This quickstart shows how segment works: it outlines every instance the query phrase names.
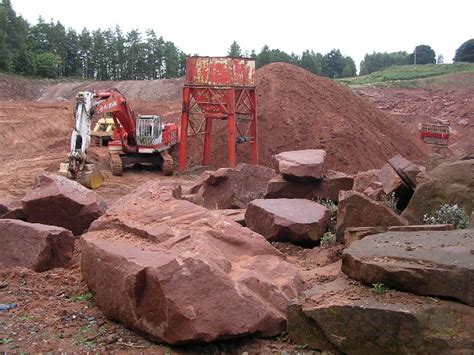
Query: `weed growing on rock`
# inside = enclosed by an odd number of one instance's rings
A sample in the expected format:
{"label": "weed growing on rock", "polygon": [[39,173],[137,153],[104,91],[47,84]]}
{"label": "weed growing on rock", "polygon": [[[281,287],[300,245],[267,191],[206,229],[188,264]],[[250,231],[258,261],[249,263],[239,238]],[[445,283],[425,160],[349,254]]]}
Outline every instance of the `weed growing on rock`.
{"label": "weed growing on rock", "polygon": [[400,200],[396,197],[395,192],[393,192],[389,194],[384,194],[381,198],[381,203],[385,206],[393,210],[395,213],[400,214],[400,211],[398,210],[397,205],[399,201]]}
{"label": "weed growing on rock", "polygon": [[375,283],[371,286],[373,286],[372,291],[376,293],[385,293],[390,289],[387,287],[382,283]]}
{"label": "weed growing on rock", "polygon": [[431,217],[427,214],[423,215],[423,220],[425,224],[453,224],[456,229],[463,229],[468,227],[469,223],[469,218],[462,208],[455,204],[443,204]]}
{"label": "weed growing on rock", "polygon": [[335,221],[337,218],[337,205],[331,200],[318,197],[318,198],[315,199],[315,202],[324,206],[329,209],[330,213],[331,221]]}
{"label": "weed growing on rock", "polygon": [[327,231],[322,237],[320,242],[320,246],[324,248],[328,248],[334,246],[336,243],[336,235],[330,231]]}

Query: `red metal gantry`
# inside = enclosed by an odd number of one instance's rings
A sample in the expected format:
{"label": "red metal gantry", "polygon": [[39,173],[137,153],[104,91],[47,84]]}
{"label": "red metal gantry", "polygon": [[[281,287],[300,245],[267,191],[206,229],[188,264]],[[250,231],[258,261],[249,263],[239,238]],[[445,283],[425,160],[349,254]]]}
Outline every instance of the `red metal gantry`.
{"label": "red metal gantry", "polygon": [[203,165],[208,165],[210,161],[212,145],[212,123],[214,119],[227,120],[228,140],[229,166],[234,168],[236,164],[236,143],[251,143],[251,164],[258,164],[256,109],[255,78],[255,60],[246,58],[216,57],[188,57],[186,63],[186,79],[183,91],[183,102],[181,122],[181,133],[179,149],[179,171],[182,172],[186,169],[187,149],[188,136],[195,136],[204,133]]}

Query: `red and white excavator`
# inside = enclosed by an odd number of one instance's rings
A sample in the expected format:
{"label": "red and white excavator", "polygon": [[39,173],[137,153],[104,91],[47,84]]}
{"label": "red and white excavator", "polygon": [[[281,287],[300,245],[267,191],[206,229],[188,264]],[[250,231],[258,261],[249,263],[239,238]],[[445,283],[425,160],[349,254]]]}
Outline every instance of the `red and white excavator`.
{"label": "red and white excavator", "polygon": [[137,163],[151,164],[160,168],[165,175],[173,175],[174,162],[168,150],[178,142],[178,126],[174,124],[163,124],[159,115],[140,115],[136,116],[129,106],[124,96],[116,89],[97,91],[98,92],[79,92],[76,97],[75,116],[75,125],[71,138],[71,148],[67,163],[62,163],[60,167],[60,174],[75,180],[88,187],[93,188],[99,187],[103,180],[97,170],[87,159],[87,152],[90,142],[90,132],[91,120],[94,114],[100,114],[111,113],[115,126],[113,141],[109,142],[109,161],[113,175],[122,175],[125,166]]}

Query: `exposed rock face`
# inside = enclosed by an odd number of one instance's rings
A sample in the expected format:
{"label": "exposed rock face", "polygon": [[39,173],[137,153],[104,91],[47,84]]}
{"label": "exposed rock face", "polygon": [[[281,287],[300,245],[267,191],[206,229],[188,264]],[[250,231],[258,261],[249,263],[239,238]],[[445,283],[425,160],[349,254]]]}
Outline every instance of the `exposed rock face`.
{"label": "exposed rock face", "polygon": [[394,193],[398,199],[397,208],[403,210],[408,205],[409,201],[413,194],[413,192],[410,188],[402,179],[398,174],[389,164],[385,164],[379,171],[379,177],[381,181],[382,185],[383,192],[387,195]]}
{"label": "exposed rock face", "polygon": [[408,187],[403,181],[397,173],[389,164],[385,164],[379,171],[379,178],[382,184],[383,190],[385,194],[390,194],[390,193],[408,189]]}
{"label": "exposed rock face", "polygon": [[366,227],[389,226],[395,226],[408,225],[408,222],[390,209],[360,193],[353,191],[341,191],[339,198],[336,232],[337,239],[342,242],[344,238],[344,230],[349,227]]}
{"label": "exposed rock face", "polygon": [[83,242],[81,269],[84,280],[94,294],[98,306],[107,317],[138,330],[148,338],[172,344],[210,341],[254,334],[269,336],[278,334],[286,329],[286,303],[302,291],[303,285],[295,267],[285,261],[284,256],[273,247],[261,236],[219,214],[186,201],[172,198],[179,194],[177,183],[154,181],[141,186],[136,192],[122,198],[91,226],[90,231],[82,236]]}
{"label": "exposed rock face", "polygon": [[408,186],[413,190],[417,187],[417,181],[416,177],[420,172],[424,170],[414,163],[406,159],[398,154],[389,160],[390,165],[397,173]]}
{"label": "exposed rock face", "polygon": [[8,219],[0,219],[0,242],[2,246],[0,249],[0,265],[7,267],[26,267],[38,272],[44,271],[58,267],[67,267],[71,265],[74,247],[75,238],[70,231],[60,227],[25,222],[20,220]]}
{"label": "exposed rock face", "polygon": [[14,199],[10,199],[6,198],[8,199],[0,199],[0,219],[19,219],[23,220],[27,219],[23,211],[23,207],[21,201],[19,200]]}
{"label": "exposed rock face", "polygon": [[382,233],[388,231],[408,232],[421,231],[446,231],[454,229],[454,225],[450,224],[436,224],[434,225],[418,225],[398,226],[384,227],[380,226],[376,227],[350,227],[345,229],[344,234],[344,241],[346,246],[348,246],[357,240],[360,240],[364,238],[369,235],[377,234]]}
{"label": "exposed rock face", "polygon": [[353,176],[343,173],[329,170],[323,179],[318,181],[307,181],[303,182],[289,181],[281,176],[275,177],[269,181],[265,195],[265,198],[299,198],[313,200],[317,198],[329,199],[337,203],[340,190],[344,191],[351,190],[353,185]]}
{"label": "exposed rock face", "polygon": [[464,230],[419,232],[389,232],[370,236],[355,242],[343,252],[343,262],[342,271],[351,277],[368,284],[381,283],[400,290],[422,295],[440,296],[454,298],[474,306],[474,257],[472,253],[474,249],[474,230],[468,229]]}
{"label": "exposed rock face", "polygon": [[191,197],[191,201],[204,207],[212,209],[222,209],[245,208],[249,202],[255,199],[263,197],[269,180],[275,176],[274,170],[269,168],[244,163],[240,163],[235,169],[229,168],[221,168],[215,171],[207,171],[202,174],[197,184],[190,189],[190,193],[195,195]]}
{"label": "exposed rock face", "polygon": [[432,170],[424,174],[419,174],[424,176],[420,182],[407,208],[403,211],[402,216],[409,220],[413,224],[422,224],[424,214],[432,215],[441,205],[446,203],[457,204],[469,215],[474,209],[474,158],[465,160],[460,160],[441,164]]}
{"label": "exposed rock face", "polygon": [[363,193],[368,187],[373,187],[377,186],[378,188],[380,182],[379,173],[379,169],[374,169],[369,171],[361,172],[357,173],[354,177],[354,181],[353,190],[359,192]]}
{"label": "exposed rock face", "polygon": [[303,199],[259,199],[251,202],[248,207],[245,216],[246,226],[252,230],[262,235],[270,241],[283,241],[306,246],[314,245],[322,236],[328,228],[330,221],[330,213],[327,208],[315,202]]}
{"label": "exposed rock face", "polygon": [[61,176],[53,174],[47,172],[43,172],[38,176],[35,188],[26,194],[22,200],[23,208],[27,221],[58,226],[71,230],[74,235],[78,235],[86,231],[92,222],[104,213],[106,206],[101,197],[95,192],[87,189],[76,182]]}
{"label": "exposed rock face", "polygon": [[474,308],[459,303],[418,296],[391,290],[384,294],[378,294],[345,278],[340,278],[330,283],[316,286],[312,289],[303,293],[298,299],[291,302],[288,308],[288,333],[294,343],[308,346],[310,348],[334,353],[355,354],[468,354],[474,347]]}
{"label": "exposed rock face", "polygon": [[305,149],[307,150],[289,151],[283,152],[272,156],[275,163],[275,170],[289,180],[304,181],[321,179],[325,176],[327,169],[325,158],[326,158],[326,151],[319,149]]}

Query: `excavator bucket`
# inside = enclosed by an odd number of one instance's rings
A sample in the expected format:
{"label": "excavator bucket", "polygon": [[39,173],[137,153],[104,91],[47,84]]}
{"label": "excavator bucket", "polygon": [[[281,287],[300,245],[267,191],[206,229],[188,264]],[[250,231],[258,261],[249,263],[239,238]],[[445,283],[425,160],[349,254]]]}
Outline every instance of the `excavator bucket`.
{"label": "excavator bucket", "polygon": [[59,174],[77,182],[86,187],[90,189],[96,189],[103,185],[104,180],[103,176],[99,170],[95,168],[94,164],[85,164],[84,169],[80,172],[78,176],[73,177],[68,169],[69,169],[69,163],[61,163],[60,165]]}

